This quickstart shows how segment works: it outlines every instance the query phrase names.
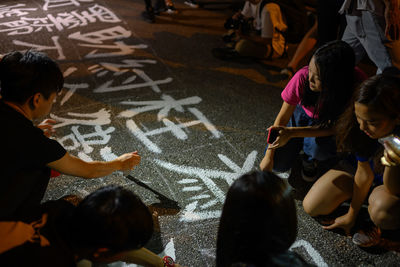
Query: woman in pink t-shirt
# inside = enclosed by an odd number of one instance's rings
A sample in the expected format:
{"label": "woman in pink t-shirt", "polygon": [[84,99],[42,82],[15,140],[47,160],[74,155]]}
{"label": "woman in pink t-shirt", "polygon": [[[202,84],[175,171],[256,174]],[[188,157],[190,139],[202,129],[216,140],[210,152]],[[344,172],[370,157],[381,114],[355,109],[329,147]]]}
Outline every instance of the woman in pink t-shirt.
{"label": "woman in pink t-shirt", "polygon": [[363,72],[355,67],[355,58],[353,50],[348,44],[342,41],[332,41],[319,48],[313,55],[308,66],[303,67],[295,74],[281,94],[283,101],[282,107],[273,124],[269,129],[278,134],[276,139],[268,146],[264,157],[260,165],[261,170],[284,172],[290,170],[300,152],[304,151],[302,176],[307,181],[314,181],[318,176],[318,169],[322,172],[335,162],[336,150],[332,127],[347,105],[357,84],[367,78]]}

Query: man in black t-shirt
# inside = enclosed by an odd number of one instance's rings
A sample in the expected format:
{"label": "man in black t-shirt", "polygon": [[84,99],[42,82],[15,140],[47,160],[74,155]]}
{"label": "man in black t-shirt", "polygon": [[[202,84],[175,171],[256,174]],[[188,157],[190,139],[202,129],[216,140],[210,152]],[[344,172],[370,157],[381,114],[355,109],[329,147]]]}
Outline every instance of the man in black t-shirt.
{"label": "man in black t-shirt", "polygon": [[14,52],[5,55],[0,62],[1,97],[0,102],[0,123],[1,127],[0,138],[0,220],[7,220],[24,216],[40,204],[48,184],[50,175],[50,168],[65,174],[87,178],[95,178],[105,176],[117,170],[130,170],[140,162],[140,157],[136,152],[124,154],[111,162],[101,162],[95,161],[89,163],[71,155],[56,141],[48,138],[52,131],[51,124],[56,122],[48,119],[36,127],[32,121],[48,115],[58,92],[62,89],[64,80],[62,73],[56,63],[44,54],[32,51],[26,53]]}

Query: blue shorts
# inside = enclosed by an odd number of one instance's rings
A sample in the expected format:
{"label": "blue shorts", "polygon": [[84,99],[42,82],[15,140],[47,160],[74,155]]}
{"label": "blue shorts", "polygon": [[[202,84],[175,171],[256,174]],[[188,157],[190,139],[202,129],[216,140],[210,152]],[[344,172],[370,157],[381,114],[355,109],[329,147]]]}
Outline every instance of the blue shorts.
{"label": "blue shorts", "polygon": [[[286,145],[275,150],[274,157],[274,165],[273,170],[277,172],[284,172],[290,170],[301,150],[303,150],[309,160],[314,160],[323,161],[334,158],[336,155],[336,144],[333,136],[328,136],[326,137],[320,137],[292,138]],[[294,127],[311,126],[313,122],[312,118],[308,116],[300,105],[297,106],[287,126],[288,127]]]}

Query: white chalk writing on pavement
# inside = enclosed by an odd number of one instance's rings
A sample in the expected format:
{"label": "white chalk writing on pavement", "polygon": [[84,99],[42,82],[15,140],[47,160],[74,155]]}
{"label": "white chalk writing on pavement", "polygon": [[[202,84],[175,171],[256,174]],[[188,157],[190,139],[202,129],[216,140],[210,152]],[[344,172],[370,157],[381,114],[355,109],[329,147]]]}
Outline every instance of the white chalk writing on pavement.
{"label": "white chalk writing on pavement", "polygon": [[10,36],[17,35],[24,35],[42,31],[53,32],[54,30],[61,31],[78,27],[82,27],[86,26],[90,23],[102,22],[107,23],[117,23],[121,21],[116,15],[107,8],[103,6],[95,4],[94,6],[88,8],[88,10],[79,13],[76,11],[59,13],[55,15],[49,14],[45,17],[34,17],[30,18],[25,16],[21,17],[17,20],[9,21],[0,23],[0,33],[3,32]]}
{"label": "white chalk writing on pavement", "polygon": [[312,245],[308,242],[304,240],[297,240],[290,248],[290,250],[297,249],[295,248],[303,247],[310,256],[314,262],[318,267],[328,267],[328,266],[324,260],[318,252],[318,251],[314,249]]}
{"label": "white chalk writing on pavement", "polygon": [[88,113],[74,113],[70,112],[66,114],[68,115],[76,118],[65,118],[57,116],[53,114],[50,114],[50,117],[60,123],[54,124],[53,128],[65,127],[64,126],[77,124],[80,125],[90,125],[94,126],[99,125],[105,125],[110,123],[111,122],[110,117],[111,116],[110,111],[109,111],[104,108],[103,108],[97,112],[86,114]]}
{"label": "white chalk writing on pavement", "polygon": [[93,0],[44,0],[45,2],[42,8],[46,11],[50,8],[56,8],[60,7],[73,5],[74,6],[80,6],[80,2],[85,3],[89,2],[93,2]]}
{"label": "white chalk writing on pavement", "polygon": [[200,103],[202,99],[200,97],[196,96],[183,99],[177,100],[168,95],[163,94],[161,97],[162,100],[148,101],[124,101],[119,103],[126,105],[140,106],[140,107],[127,110],[120,113],[119,116],[129,118],[141,113],[144,112],[156,110],[160,110],[157,115],[157,118],[159,121],[167,117],[170,110],[173,109],[179,112],[184,112],[183,105],[191,105]]}
{"label": "white chalk writing on pavement", "polygon": [[29,11],[35,11],[38,9],[36,8],[25,8],[26,5],[24,4],[18,4],[9,6],[5,5],[0,5],[0,19],[6,18],[10,17],[15,16],[19,17],[24,16],[29,14]]}
{"label": "white chalk writing on pavement", "polygon": [[52,36],[51,39],[54,45],[55,46],[43,45],[35,44],[17,40],[13,40],[13,45],[28,47],[28,49],[32,49],[39,51],[55,50],[58,52],[58,56],[57,59],[60,60],[66,59],[65,55],[64,54],[63,49],[59,42],[59,36]]}
{"label": "white chalk writing on pavement", "polygon": [[187,133],[182,129],[201,124],[208,130],[211,132],[212,136],[216,138],[220,138],[222,134],[218,131],[216,127],[212,124],[209,121],[198,109],[194,108],[187,109],[196,117],[196,120],[189,121],[185,122],[180,122],[176,124],[172,121],[166,118],[162,119],[161,121],[164,125],[163,127],[156,129],[144,131],[131,119],[126,121],[126,125],[132,134],[134,136],[138,139],[151,151],[155,153],[162,153],[162,149],[155,143],[149,139],[149,137],[169,132],[178,139],[182,140],[186,140],[188,137]]}
{"label": "white chalk writing on pavement", "polygon": [[[211,198],[210,194],[197,195],[191,199],[195,200],[186,206],[181,214],[180,221],[190,222],[212,218],[216,218],[220,217],[221,212],[219,209],[215,210],[206,210],[210,207],[218,203],[224,203],[225,199],[225,192],[217,186],[213,179],[217,179],[225,181],[228,187],[238,178],[252,169],[257,155],[257,151],[252,151],[247,157],[242,167],[239,166],[223,154],[218,154],[219,159],[231,170],[231,172],[213,169],[205,169],[198,167],[178,165],[158,159],[154,160],[156,164],[168,170],[198,178],[197,180],[192,180],[195,185],[200,187],[205,186],[214,198]],[[183,190],[189,184],[187,178],[182,179],[184,185]],[[208,202],[201,206],[199,204],[200,199],[207,199]]]}

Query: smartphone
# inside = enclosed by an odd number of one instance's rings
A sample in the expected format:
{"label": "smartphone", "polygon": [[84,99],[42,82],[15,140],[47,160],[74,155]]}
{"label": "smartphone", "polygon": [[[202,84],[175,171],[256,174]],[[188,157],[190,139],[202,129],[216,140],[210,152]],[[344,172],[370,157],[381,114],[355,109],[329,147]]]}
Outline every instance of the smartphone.
{"label": "smartphone", "polygon": [[268,133],[267,142],[268,144],[272,144],[275,141],[279,134],[279,130],[277,129],[270,129]]}
{"label": "smartphone", "polygon": [[386,137],[380,138],[378,140],[383,146],[384,142],[388,142],[393,148],[394,149],[400,150],[400,138],[398,136],[394,135],[391,135]]}

